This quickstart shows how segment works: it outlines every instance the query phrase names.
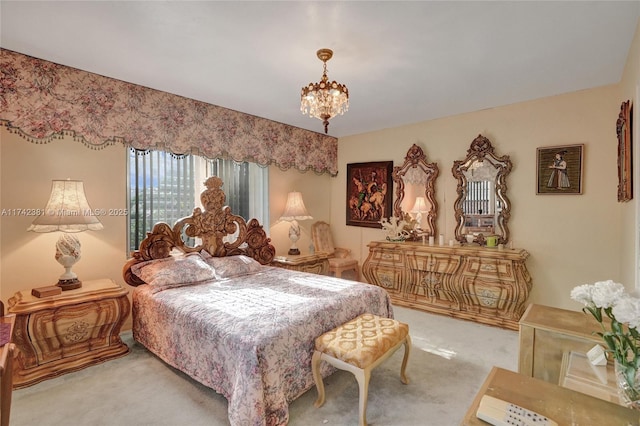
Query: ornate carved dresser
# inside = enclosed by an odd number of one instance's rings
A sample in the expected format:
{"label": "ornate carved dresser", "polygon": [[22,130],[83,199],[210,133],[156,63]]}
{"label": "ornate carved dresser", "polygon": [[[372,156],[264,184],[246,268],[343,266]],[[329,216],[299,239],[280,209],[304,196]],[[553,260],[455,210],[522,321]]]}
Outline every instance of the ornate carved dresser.
{"label": "ornate carved dresser", "polygon": [[129,348],[121,340],[119,334],[122,326],[129,314],[130,306],[126,290],[109,279],[91,281],[84,281],[81,288],[65,291],[58,295],[39,298],[32,296],[30,290],[17,292],[9,301],[9,313],[16,315],[14,339],[18,352],[13,375],[14,388],[29,386],[43,380],[128,354]]}
{"label": "ornate carved dresser", "polygon": [[395,242],[379,241],[369,243],[369,254],[363,265],[362,271],[368,282],[385,288],[395,304],[510,329],[518,330],[518,323],[525,310],[532,282],[525,263],[529,253],[521,249],[503,249],[474,246],[431,246],[416,242]]}

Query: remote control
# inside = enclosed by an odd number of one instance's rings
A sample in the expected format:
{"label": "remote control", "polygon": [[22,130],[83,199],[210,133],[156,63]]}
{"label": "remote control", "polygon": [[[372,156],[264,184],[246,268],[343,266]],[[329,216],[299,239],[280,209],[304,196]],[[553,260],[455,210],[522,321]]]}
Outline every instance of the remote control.
{"label": "remote control", "polygon": [[488,395],[484,395],[481,400],[476,415],[478,418],[487,422],[495,426],[558,426],[557,423],[540,414],[511,403],[492,397]]}

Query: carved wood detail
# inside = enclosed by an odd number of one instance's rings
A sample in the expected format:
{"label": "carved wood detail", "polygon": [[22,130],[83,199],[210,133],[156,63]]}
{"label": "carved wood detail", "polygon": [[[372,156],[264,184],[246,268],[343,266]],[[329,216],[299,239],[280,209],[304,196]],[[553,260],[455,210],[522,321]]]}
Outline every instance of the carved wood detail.
{"label": "carved wood detail", "polygon": [[39,299],[32,296],[29,290],[19,292],[9,299],[9,313],[17,315],[13,340],[18,350],[13,372],[13,388],[25,387],[68,372],[75,371],[100,362],[126,355],[130,350],[122,341],[119,335],[122,327],[130,311],[130,304],[126,290],[110,280],[84,281],[82,288],[65,292],[63,294]]}
{"label": "carved wood detail", "polygon": [[[206,188],[201,194],[201,199],[204,209],[195,208],[192,215],[178,220],[172,227],[166,223],[161,222],[156,224],[141,243],[139,249],[131,253],[132,257],[123,267],[123,277],[126,282],[134,287],[145,283],[132,273],[130,267],[139,262],[169,257],[171,252],[174,248],[186,253],[205,250],[213,256],[220,257],[242,254],[253,258],[262,264],[267,265],[273,260],[276,251],[261,224],[255,219],[251,219],[248,223],[240,216],[233,214],[230,207],[225,205],[226,197],[222,189],[223,181],[218,177],[214,176],[207,179],[204,184]],[[200,238],[203,242],[196,246],[190,246],[185,243],[183,236]]]}
{"label": "carved wood detail", "polygon": [[511,329],[518,330],[518,322],[526,307],[526,303],[532,286],[531,278],[524,263],[529,255],[525,250],[520,250],[458,246],[430,246],[414,242],[394,242],[378,241],[369,243],[369,254],[362,267],[363,274],[368,282],[386,289],[394,304]]}
{"label": "carved wood detail", "polygon": [[618,201],[623,202],[630,201],[633,197],[632,155],[632,108],[630,100],[622,103],[620,112],[616,124],[616,130],[618,141]]}
{"label": "carved wood detail", "polygon": [[[403,165],[394,167],[393,169],[392,178],[395,185],[396,197],[393,206],[394,216],[404,218],[407,212],[402,211],[402,204],[405,194],[406,178],[408,173],[419,173],[424,175],[424,196],[430,208],[427,214],[427,229],[423,230],[424,236],[434,236],[437,234],[436,229],[436,222],[438,210],[438,204],[435,195],[435,182],[439,173],[439,169],[436,163],[428,163],[423,149],[414,143],[407,152]],[[409,239],[418,239],[414,232]]]}
{"label": "carved wood detail", "polygon": [[[479,134],[472,142],[467,152],[467,157],[463,160],[455,160],[451,172],[458,181],[457,190],[457,198],[454,204],[456,227],[454,232],[456,240],[464,244],[467,243],[466,236],[464,232],[465,224],[465,215],[463,204],[466,198],[468,181],[465,174],[479,163],[487,164],[496,169],[496,176],[494,182],[496,200],[501,201],[501,212],[496,218],[492,235],[497,235],[497,244],[505,244],[509,241],[510,235],[508,224],[511,208],[511,203],[507,195],[507,184],[506,180],[512,169],[512,164],[509,155],[497,156],[489,139]],[[481,233],[476,235],[474,241],[482,246],[486,243],[485,236]]]}

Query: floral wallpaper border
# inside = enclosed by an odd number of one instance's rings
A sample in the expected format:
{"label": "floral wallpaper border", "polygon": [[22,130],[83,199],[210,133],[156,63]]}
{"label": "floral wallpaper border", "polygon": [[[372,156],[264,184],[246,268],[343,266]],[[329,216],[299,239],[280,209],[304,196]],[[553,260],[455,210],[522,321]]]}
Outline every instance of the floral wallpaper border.
{"label": "floral wallpaper border", "polygon": [[292,168],[337,176],[337,139],[332,137],[210,104],[46,61],[0,48],[0,124],[33,143],[46,143],[69,134],[90,148],[99,149],[119,142],[139,150],[155,149],[166,150],[178,154],[196,154],[211,158],[225,158],[237,161],[250,161],[265,166],[273,163],[284,170]]}

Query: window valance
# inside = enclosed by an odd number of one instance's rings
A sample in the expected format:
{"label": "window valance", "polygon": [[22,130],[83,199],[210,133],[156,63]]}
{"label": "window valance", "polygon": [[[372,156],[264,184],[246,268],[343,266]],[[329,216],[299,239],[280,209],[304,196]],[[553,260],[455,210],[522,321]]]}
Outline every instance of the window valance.
{"label": "window valance", "polygon": [[68,134],[90,147],[96,149],[119,142],[140,150],[159,149],[179,154],[196,154],[211,158],[225,158],[237,161],[249,161],[264,165],[274,164],[283,169],[295,168],[302,171],[312,170],[318,173],[337,174],[337,139],[332,137],[240,112],[49,62],[0,48],[0,121],[10,130],[33,142],[44,143]]}

